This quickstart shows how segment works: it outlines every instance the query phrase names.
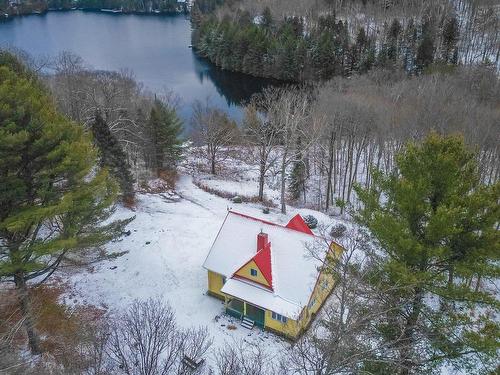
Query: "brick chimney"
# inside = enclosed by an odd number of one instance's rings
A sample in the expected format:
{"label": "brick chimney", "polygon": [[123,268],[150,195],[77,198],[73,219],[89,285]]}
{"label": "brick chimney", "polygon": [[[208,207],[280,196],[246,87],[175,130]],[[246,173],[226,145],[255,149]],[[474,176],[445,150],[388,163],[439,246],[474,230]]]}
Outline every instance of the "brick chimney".
{"label": "brick chimney", "polygon": [[261,231],[257,236],[257,251],[258,251],[264,248],[264,247],[268,242],[268,234]]}

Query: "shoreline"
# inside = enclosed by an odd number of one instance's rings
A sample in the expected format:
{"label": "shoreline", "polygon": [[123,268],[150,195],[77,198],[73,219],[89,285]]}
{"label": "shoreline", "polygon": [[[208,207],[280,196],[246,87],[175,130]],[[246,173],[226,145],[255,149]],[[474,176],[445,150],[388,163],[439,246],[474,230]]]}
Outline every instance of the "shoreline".
{"label": "shoreline", "polygon": [[175,11],[166,11],[154,10],[150,12],[142,11],[125,11],[121,9],[92,8],[72,8],[68,9],[62,8],[48,8],[41,10],[33,10],[29,12],[13,13],[0,13],[0,22],[7,21],[20,17],[35,16],[42,16],[50,12],[68,12],[79,11],[93,13],[103,13],[113,15],[130,15],[153,16],[159,16],[186,15],[190,13],[188,9],[185,8],[181,10]]}

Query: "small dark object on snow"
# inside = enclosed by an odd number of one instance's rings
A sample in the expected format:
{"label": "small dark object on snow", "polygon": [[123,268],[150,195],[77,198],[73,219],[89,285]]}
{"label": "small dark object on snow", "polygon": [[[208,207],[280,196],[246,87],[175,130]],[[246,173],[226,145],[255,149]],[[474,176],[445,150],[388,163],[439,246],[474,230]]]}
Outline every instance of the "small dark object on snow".
{"label": "small dark object on snow", "polygon": [[110,267],[111,270],[113,270],[117,268],[117,266],[114,266]]}
{"label": "small dark object on snow", "polygon": [[191,358],[186,355],[185,354],[182,360],[182,364],[186,367],[192,370],[194,370],[201,366],[204,362],[204,359],[198,360],[200,361],[195,361],[195,360]]}
{"label": "small dark object on snow", "polygon": [[234,196],[236,197],[233,197],[232,202],[235,203],[242,203],[242,198],[238,196]]}
{"label": "small dark object on snow", "polygon": [[129,229],[128,231],[121,233],[126,236],[130,236],[131,235],[131,231]]}
{"label": "small dark object on snow", "polygon": [[341,224],[333,225],[330,231],[330,234],[332,238],[340,238],[344,236],[346,229],[347,229],[345,225]]}
{"label": "small dark object on snow", "polygon": [[147,245],[151,243],[150,241],[146,241],[145,245],[146,244]]}
{"label": "small dark object on snow", "polygon": [[270,211],[269,207],[264,207],[262,210],[263,213],[265,214],[269,214],[270,212]]}
{"label": "small dark object on snow", "polygon": [[318,220],[312,215],[306,215],[304,218],[305,223],[307,224],[310,229],[314,229],[316,228],[318,224]]}

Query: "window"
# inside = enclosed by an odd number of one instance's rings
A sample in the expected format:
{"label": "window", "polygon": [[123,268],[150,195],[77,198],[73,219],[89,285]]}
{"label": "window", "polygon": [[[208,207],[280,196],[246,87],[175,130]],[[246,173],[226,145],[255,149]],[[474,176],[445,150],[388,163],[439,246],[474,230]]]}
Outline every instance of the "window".
{"label": "window", "polygon": [[326,290],[328,287],[328,280],[324,280],[321,285],[322,290]]}
{"label": "window", "polygon": [[309,308],[311,308],[315,305],[316,301],[314,298],[310,301],[309,306]]}
{"label": "window", "polygon": [[281,315],[274,312],[272,312],[272,319],[279,321],[283,323],[285,323],[287,322],[287,318],[286,317]]}
{"label": "window", "polygon": [[257,275],[257,270],[252,268],[250,271],[251,276],[252,276],[256,277]]}

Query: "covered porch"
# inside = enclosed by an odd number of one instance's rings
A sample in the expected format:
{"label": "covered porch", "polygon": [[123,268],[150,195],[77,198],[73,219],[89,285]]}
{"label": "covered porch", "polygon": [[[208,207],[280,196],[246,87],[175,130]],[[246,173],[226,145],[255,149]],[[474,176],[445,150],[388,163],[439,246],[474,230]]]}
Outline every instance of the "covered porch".
{"label": "covered porch", "polygon": [[240,319],[247,318],[253,321],[258,327],[264,328],[265,322],[265,310],[261,308],[234,297],[227,295],[225,297],[225,309],[227,314],[236,318]]}

